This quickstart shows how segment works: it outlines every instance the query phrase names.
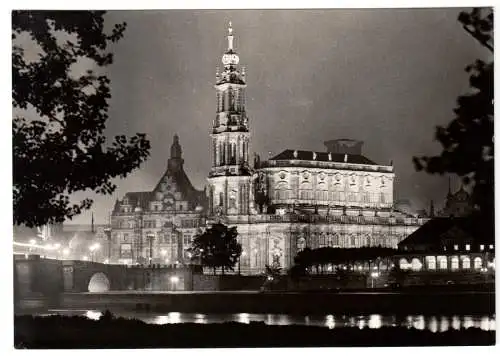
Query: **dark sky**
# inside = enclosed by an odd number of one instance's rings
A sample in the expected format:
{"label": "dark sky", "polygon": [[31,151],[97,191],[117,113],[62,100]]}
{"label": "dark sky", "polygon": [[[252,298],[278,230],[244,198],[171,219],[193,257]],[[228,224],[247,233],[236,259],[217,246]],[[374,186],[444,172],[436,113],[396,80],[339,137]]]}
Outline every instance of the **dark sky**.
{"label": "dark sky", "polygon": [[[411,159],[413,155],[439,153],[440,147],[433,139],[435,126],[452,120],[456,97],[468,90],[468,78],[464,70],[466,65],[488,54],[461,27],[457,20],[460,9],[342,10],[132,11],[110,11],[105,18],[110,23],[126,21],[128,25],[124,38],[113,47],[116,62],[107,69],[113,86],[108,131],[109,135],[147,132],[152,144],[152,153],[147,163],[124,180],[118,181],[118,188],[113,196],[95,196],[94,214],[98,223],[105,223],[115,199],[128,191],[151,190],[165,170],[173,134],[178,133],[183,149],[186,172],[196,187],[203,188],[210,165],[209,140],[210,125],[215,116],[215,69],[227,44],[225,37],[228,20],[232,20],[240,63],[247,67],[247,111],[250,117],[252,150],[267,158],[269,150],[275,154],[287,148],[324,151],[323,141],[338,138],[348,138],[364,140],[364,155],[381,164],[388,164],[393,159],[396,173],[395,197],[410,199],[416,208],[428,207],[429,199],[442,200],[447,192],[447,179],[415,172]],[[74,223],[90,223],[90,212],[73,220]]]}

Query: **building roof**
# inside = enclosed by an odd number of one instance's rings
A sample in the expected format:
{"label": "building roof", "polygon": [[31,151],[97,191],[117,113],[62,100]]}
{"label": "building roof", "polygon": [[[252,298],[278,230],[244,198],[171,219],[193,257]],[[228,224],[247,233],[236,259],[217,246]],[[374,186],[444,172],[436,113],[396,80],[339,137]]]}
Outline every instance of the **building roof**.
{"label": "building roof", "polygon": [[494,243],[494,236],[484,229],[481,223],[481,221],[473,217],[456,217],[452,218],[444,217],[437,217],[430,220],[398,244],[400,246],[423,245],[439,245],[441,237],[452,230],[457,230],[471,237],[477,243]]}
{"label": "building roof", "polygon": [[[176,196],[175,200],[187,201],[189,205],[188,209],[193,210],[199,205],[206,209],[206,197],[204,191],[199,191],[194,188],[185,172],[183,168],[182,150],[180,145],[178,136],[174,134],[174,141],[171,147],[171,155],[168,161],[167,169],[160,179],[155,187],[152,191],[128,192],[124,195],[124,200],[128,200],[128,204],[134,209],[139,207],[144,211],[150,210],[150,201],[157,201],[156,193],[159,193],[171,196]],[[118,212],[124,201],[116,201],[114,208],[114,212]]]}
{"label": "building roof", "polygon": [[[287,149],[278,154],[268,160],[294,160],[317,161],[331,162],[346,163],[357,164],[374,165],[378,164],[362,155],[356,154],[346,154],[323,152],[315,152],[311,151],[295,150]],[[314,154],[316,154],[315,160],[314,158]]]}

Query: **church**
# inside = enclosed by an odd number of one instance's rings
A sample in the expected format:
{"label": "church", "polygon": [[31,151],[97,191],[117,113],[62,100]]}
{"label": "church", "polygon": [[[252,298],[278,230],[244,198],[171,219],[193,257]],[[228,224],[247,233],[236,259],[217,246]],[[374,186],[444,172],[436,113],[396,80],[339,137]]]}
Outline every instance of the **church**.
{"label": "church", "polygon": [[265,270],[266,264],[286,269],[292,266],[295,255],[304,248],[382,246],[396,248],[399,242],[419,228],[426,220],[395,209],[393,198],[394,166],[377,164],[362,154],[362,142],[348,139],[325,141],[325,152],[319,152],[287,149],[264,162],[256,155],[250,163],[251,124],[247,115],[245,99],[246,79],[245,68],[239,65],[239,56],[235,49],[233,30],[230,23],[227,38],[227,48],[222,57],[222,70],[217,69],[215,82],[216,112],[211,131],[211,166],[204,191],[198,191],[191,184],[183,169],[179,138],[175,135],[166,172],[152,192],[127,193],[122,201],[117,201],[112,214],[113,243],[115,260],[124,263],[143,261],[154,263],[186,263],[190,257],[187,251],[194,235],[204,227],[216,222],[237,227],[242,250],[239,269],[245,274],[258,274]]}

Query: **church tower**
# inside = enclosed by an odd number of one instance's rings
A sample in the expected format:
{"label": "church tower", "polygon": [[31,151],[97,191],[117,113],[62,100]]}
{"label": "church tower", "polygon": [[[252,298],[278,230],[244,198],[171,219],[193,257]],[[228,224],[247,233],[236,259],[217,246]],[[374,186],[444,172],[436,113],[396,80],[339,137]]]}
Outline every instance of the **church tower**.
{"label": "church tower", "polygon": [[234,215],[249,214],[252,205],[251,198],[251,189],[250,185],[251,175],[249,168],[249,145],[250,135],[245,107],[245,90],[246,86],[245,69],[239,67],[239,57],[234,48],[233,28],[229,22],[227,39],[228,46],[222,57],[223,69],[220,73],[218,67],[216,73],[216,116],[213,122],[211,137],[212,166],[209,174],[207,195],[209,200],[209,215]]}

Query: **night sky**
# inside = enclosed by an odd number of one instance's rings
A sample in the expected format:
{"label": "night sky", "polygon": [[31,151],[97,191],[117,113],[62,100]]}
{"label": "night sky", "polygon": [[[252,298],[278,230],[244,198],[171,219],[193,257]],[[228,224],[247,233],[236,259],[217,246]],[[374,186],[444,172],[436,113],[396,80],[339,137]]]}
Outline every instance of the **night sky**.
{"label": "night sky", "polygon": [[[221,66],[220,58],[227,45],[226,36],[228,21],[233,23],[236,49],[240,56],[240,64],[247,66],[247,108],[252,134],[251,149],[264,159],[285,149],[297,149],[325,151],[324,141],[337,138],[350,138],[364,141],[363,154],[381,165],[394,161],[396,174],[395,197],[410,199],[416,209],[427,207],[431,198],[439,206],[447,191],[447,179],[415,172],[411,159],[415,155],[439,153],[441,147],[433,140],[435,126],[451,121],[457,96],[468,91],[468,77],[464,70],[467,64],[489,55],[461,27],[457,20],[460,9],[374,10],[339,10],[137,11],[111,11],[105,16],[109,24],[126,21],[128,26],[123,39],[112,47],[116,61],[107,69],[112,87],[107,135],[145,132],[151,141],[152,149],[149,161],[125,179],[117,181],[118,187],[113,196],[95,196],[94,213],[97,223],[105,223],[116,198],[122,198],[127,191],[151,190],[165,170],[173,134],[179,134],[185,161],[185,169],[193,184],[202,190],[210,167],[209,137],[210,127],[215,115],[215,66]],[[90,211],[74,219],[72,223],[90,223]],[[84,193],[75,197],[80,198],[89,195]]]}

